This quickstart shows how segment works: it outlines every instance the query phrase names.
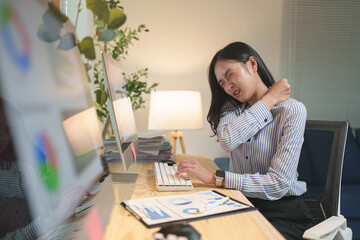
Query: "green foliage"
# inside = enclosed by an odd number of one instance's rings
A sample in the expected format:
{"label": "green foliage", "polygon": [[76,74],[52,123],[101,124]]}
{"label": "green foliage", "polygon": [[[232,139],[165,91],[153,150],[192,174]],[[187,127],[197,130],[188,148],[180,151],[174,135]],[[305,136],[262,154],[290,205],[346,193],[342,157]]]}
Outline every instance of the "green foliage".
{"label": "green foliage", "polygon": [[118,60],[122,59],[126,59],[126,55],[128,55],[128,49],[132,44],[133,46],[133,40],[139,41],[138,34],[144,31],[146,32],[150,31],[146,28],[146,26],[142,24],[143,25],[139,25],[137,29],[129,29],[131,28],[120,29],[116,31],[119,37],[119,38],[115,39],[112,45],[110,45],[112,48],[111,55],[114,59]]}
{"label": "green foliage", "polygon": [[147,78],[148,74],[148,69],[146,68],[137,71],[128,75],[125,75],[127,92],[132,102],[132,107],[133,109],[137,109],[144,108],[144,106],[145,100],[144,100],[142,95],[143,93],[148,94],[150,94],[151,90],[158,86],[158,83],[155,83],[148,87],[148,83],[145,81],[141,81],[140,78],[145,77]]}
{"label": "green foliage", "polygon": [[113,1],[115,0],[107,0],[109,1],[105,1],[107,2],[110,9],[117,8],[119,8],[123,10],[123,8],[124,7],[120,6],[120,2],[119,0]]}
{"label": "green foliage", "polygon": [[[49,3],[49,8],[43,15],[43,23],[38,28],[37,34],[40,39],[46,42],[54,42],[59,41],[58,46],[58,50],[70,50],[76,45],[87,60],[85,64],[88,71],[90,69],[88,60],[96,60],[95,47],[102,51],[106,52],[118,61],[126,59],[129,47],[135,42],[139,40],[138,35],[143,32],[147,32],[148,30],[145,25],[141,24],[135,29],[128,28],[120,29],[126,21],[126,16],[119,0],[86,0],[86,7],[92,11],[94,16],[94,37],[85,37],[81,42],[70,32],[63,31],[62,24],[69,19],[59,12],[53,5]],[[141,69],[136,72],[125,75],[127,95],[131,98],[134,110],[144,107],[145,101],[142,94],[147,94],[159,84],[157,83],[148,86],[146,81],[142,81],[141,78],[147,78],[148,72],[147,68]],[[95,105],[97,109],[97,113],[100,120],[103,121],[108,117],[108,110],[106,102],[108,96],[105,90],[101,61],[99,61],[94,64],[94,85]],[[78,15],[81,10],[79,4]],[[76,21],[75,27],[78,25]]]}
{"label": "green foliage", "polygon": [[[119,28],[126,22],[126,16],[119,1],[110,0],[106,2],[110,10],[109,11],[109,19],[107,20],[103,17],[99,17],[99,15],[94,13],[95,34],[98,37],[94,39],[96,47],[110,55],[114,59],[118,61],[126,59],[129,47],[133,45],[135,41],[139,40],[139,34],[143,32],[148,32],[148,30],[144,24],[139,25],[136,29],[126,28]],[[147,82],[140,79],[148,77],[148,69],[146,68],[130,74],[125,74],[126,86],[126,91],[132,102],[133,111],[144,107],[144,94],[150,94],[151,91],[159,84],[155,83],[150,86],[148,86]],[[104,121],[108,114],[107,104],[106,103],[104,81],[101,67],[101,63],[99,60],[94,66],[94,79],[97,109],[99,120]],[[96,2],[96,0],[87,1],[92,4],[101,4]],[[120,89],[115,92],[122,91]],[[105,2],[102,0],[97,1]]]}
{"label": "green foliage", "polygon": [[122,10],[120,9],[115,8],[110,10],[110,14],[108,26],[109,29],[116,29],[123,25],[124,24],[126,20],[126,16]]}
{"label": "green foliage", "polygon": [[80,52],[82,52],[86,58],[91,60],[95,60],[96,57],[95,50],[93,42],[93,39],[90,37],[85,37],[79,44]]}
{"label": "green foliage", "polygon": [[76,46],[75,39],[75,35],[72,33],[65,33],[61,38],[59,42],[58,49],[65,50],[69,50]]}
{"label": "green foliage", "polygon": [[95,103],[99,120],[103,122],[105,121],[109,113],[107,103],[106,101],[108,96],[105,90],[104,80],[103,75],[101,68],[98,67],[101,66],[101,61],[98,61],[98,62],[94,64],[94,80],[96,101]]}
{"label": "green foliage", "polygon": [[[112,58],[118,61],[124,60],[128,54],[128,50],[134,43],[134,42],[139,40],[139,35],[143,32],[147,32],[149,31],[144,24],[139,25],[135,30],[127,27],[123,29],[121,28],[116,28],[116,26],[122,26],[126,20],[126,16],[124,13],[119,1],[109,0],[107,3],[110,9],[109,25],[104,25],[103,21],[95,16],[94,23],[96,26],[96,32],[99,36],[95,41],[95,45],[101,50],[108,53]],[[127,93],[132,102],[133,111],[144,107],[144,94],[150,94],[151,90],[155,89],[158,83],[154,83],[149,87],[146,81],[142,81],[143,78],[147,78],[149,69],[145,68],[139,70],[136,72],[125,75]],[[99,60],[94,66],[94,77],[97,94],[100,96],[100,92],[105,91],[103,76],[101,68],[100,69],[101,63]],[[101,106],[98,110],[99,119],[103,121],[108,114],[106,103],[106,100],[103,105],[99,100],[103,98],[97,97],[97,104]],[[112,29],[116,36],[105,36],[105,33]],[[121,91],[120,89],[116,91]]]}
{"label": "green foliage", "polygon": [[116,32],[112,29],[106,29],[104,28],[106,27],[102,26],[98,28],[97,27],[97,32],[99,32],[98,36],[98,40],[103,42],[107,42],[113,40],[116,36]]}
{"label": "green foliage", "polygon": [[108,23],[109,17],[109,8],[105,0],[88,0],[86,1],[87,5],[87,8],[91,10],[95,16],[103,22],[106,23]]}

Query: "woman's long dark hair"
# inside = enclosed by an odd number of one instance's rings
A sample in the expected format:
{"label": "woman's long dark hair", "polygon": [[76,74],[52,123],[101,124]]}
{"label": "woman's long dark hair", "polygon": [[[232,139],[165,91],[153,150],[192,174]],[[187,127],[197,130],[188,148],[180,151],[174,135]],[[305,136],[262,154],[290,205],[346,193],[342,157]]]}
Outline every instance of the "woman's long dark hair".
{"label": "woman's long dark hair", "polygon": [[211,62],[209,67],[208,78],[212,96],[210,108],[207,117],[207,121],[210,123],[212,131],[214,132],[214,137],[217,133],[217,128],[221,117],[224,111],[224,104],[229,106],[226,111],[234,110],[239,107],[242,103],[235,99],[231,96],[227,94],[224,90],[219,84],[216,78],[214,71],[215,65],[218,60],[234,60],[239,62],[246,63],[252,55],[256,60],[258,64],[258,68],[257,71],[261,79],[268,88],[274,84],[275,82],[273,77],[263,61],[256,51],[250,46],[245,43],[241,42],[235,42],[228,45],[224,48],[218,51],[213,58]]}

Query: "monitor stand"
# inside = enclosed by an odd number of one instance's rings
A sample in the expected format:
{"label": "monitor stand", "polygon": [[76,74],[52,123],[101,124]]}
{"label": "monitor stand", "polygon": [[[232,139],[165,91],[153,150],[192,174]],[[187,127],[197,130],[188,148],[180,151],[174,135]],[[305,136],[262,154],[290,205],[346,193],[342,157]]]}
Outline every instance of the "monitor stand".
{"label": "monitor stand", "polygon": [[135,183],[139,174],[138,173],[128,172],[129,173],[126,172],[122,173],[111,173],[111,178],[114,184],[115,183]]}
{"label": "monitor stand", "polygon": [[[113,183],[135,183],[139,174],[134,172],[121,172],[119,173],[110,173],[111,177]],[[127,159],[132,159],[133,155],[132,148],[129,146],[125,147],[125,145],[123,150],[122,148],[122,155],[124,159],[121,160],[123,161]],[[108,127],[109,129],[110,123],[110,116],[108,116],[104,125],[102,133],[102,138],[105,139],[107,132]],[[138,145],[137,141],[136,140],[133,144]],[[127,168],[125,163],[123,162],[124,167]],[[138,149],[137,145],[136,147],[136,149]]]}
{"label": "monitor stand", "polygon": [[[124,171],[124,172],[111,173],[111,177],[113,181],[113,182],[120,183],[135,183],[138,176],[138,173],[134,172],[128,172]],[[125,158],[121,160],[124,161],[124,159],[133,159],[133,154],[131,146],[129,144],[129,146],[122,148],[123,152],[122,156]]]}

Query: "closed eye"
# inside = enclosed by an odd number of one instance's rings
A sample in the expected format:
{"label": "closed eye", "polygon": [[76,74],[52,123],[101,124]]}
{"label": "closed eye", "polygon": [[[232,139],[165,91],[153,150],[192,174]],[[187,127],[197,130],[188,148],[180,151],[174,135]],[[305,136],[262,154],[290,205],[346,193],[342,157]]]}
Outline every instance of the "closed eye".
{"label": "closed eye", "polygon": [[232,72],[229,72],[226,77],[227,78],[229,79],[233,74]]}

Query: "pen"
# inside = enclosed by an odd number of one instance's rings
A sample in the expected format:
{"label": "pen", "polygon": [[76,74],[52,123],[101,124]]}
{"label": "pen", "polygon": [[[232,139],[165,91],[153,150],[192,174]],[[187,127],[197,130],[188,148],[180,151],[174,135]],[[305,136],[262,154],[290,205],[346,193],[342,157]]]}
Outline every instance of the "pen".
{"label": "pen", "polygon": [[199,214],[204,212],[208,210],[216,207],[222,205],[228,201],[229,201],[229,197],[225,197],[220,200],[216,201],[215,203],[207,204],[203,207],[198,209],[195,213],[195,214]]}

